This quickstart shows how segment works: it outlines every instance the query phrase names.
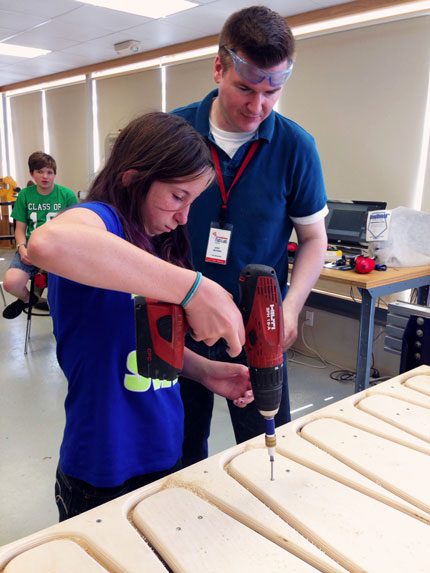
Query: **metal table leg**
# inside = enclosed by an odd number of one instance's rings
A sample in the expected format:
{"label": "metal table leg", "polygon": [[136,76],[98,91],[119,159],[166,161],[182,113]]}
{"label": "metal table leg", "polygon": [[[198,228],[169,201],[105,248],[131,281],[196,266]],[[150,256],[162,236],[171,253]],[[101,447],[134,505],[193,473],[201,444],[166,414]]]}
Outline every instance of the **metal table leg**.
{"label": "metal table leg", "polygon": [[425,285],[427,286],[420,287],[418,288],[418,292],[417,303],[420,305],[424,305],[425,306],[429,304],[430,304],[429,293],[429,285]]}
{"label": "metal table leg", "polygon": [[3,281],[0,281],[0,293],[2,297],[4,305],[5,307],[6,305],[6,301],[3,289]]}
{"label": "metal table leg", "polygon": [[360,315],[358,349],[356,369],[355,392],[360,392],[369,386],[370,370],[372,358],[374,327],[375,304],[375,300],[370,291],[363,289],[359,289],[361,294],[362,299]]}

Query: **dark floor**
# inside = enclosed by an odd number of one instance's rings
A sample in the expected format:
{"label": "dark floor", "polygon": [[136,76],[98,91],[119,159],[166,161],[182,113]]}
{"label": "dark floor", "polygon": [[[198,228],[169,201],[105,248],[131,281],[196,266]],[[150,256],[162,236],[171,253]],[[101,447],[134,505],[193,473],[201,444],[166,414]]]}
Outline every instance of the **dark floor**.
{"label": "dark floor", "polygon": [[[55,471],[64,422],[63,404],[66,391],[66,382],[55,358],[55,344],[50,317],[34,317],[28,355],[23,356],[26,325],[26,314],[12,320],[0,318],[0,364],[1,395],[0,402],[0,458],[1,462],[0,481],[1,502],[0,525],[0,545],[7,543],[55,523],[57,515],[53,492]],[[330,368],[318,369],[289,362],[289,374],[292,417],[297,418],[353,393],[354,382],[340,383],[329,378]],[[234,445],[234,440],[225,399],[216,398],[212,430],[210,441],[210,455]],[[2,280],[10,259],[14,255],[12,250],[0,249],[0,280]],[[313,363],[317,367],[319,362],[297,356],[300,361]],[[6,303],[12,302],[12,298],[6,293]],[[0,307],[4,304],[0,295]]]}

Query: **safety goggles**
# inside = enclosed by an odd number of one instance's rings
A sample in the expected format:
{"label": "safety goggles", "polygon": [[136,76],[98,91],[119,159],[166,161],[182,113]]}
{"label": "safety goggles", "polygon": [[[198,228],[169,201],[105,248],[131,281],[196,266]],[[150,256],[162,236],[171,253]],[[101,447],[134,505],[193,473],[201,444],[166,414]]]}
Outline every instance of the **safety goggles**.
{"label": "safety goggles", "polygon": [[240,57],[232,50],[224,46],[225,49],[232,59],[235,71],[244,80],[254,84],[258,84],[266,80],[269,82],[272,87],[277,88],[282,86],[289,78],[293,69],[293,62],[290,63],[289,67],[285,70],[273,72],[269,72],[249,63]]}

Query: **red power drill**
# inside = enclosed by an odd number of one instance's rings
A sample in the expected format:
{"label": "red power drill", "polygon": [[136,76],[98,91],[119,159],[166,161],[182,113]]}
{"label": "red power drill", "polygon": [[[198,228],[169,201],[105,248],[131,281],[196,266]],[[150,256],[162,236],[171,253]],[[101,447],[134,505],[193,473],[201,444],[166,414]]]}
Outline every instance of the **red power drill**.
{"label": "red power drill", "polygon": [[182,369],[187,325],[184,312],[182,306],[143,297],[138,295],[135,299],[136,351],[138,373],[144,377],[162,380],[175,380]]}
{"label": "red power drill", "polygon": [[284,365],[282,346],[284,331],[282,307],[282,299],[276,274],[273,268],[263,265],[252,264],[245,267],[239,277],[240,297],[239,307],[242,313],[246,334],[245,348],[256,407],[265,420],[265,442],[268,449],[271,466],[271,480],[273,480],[273,466],[276,441],[274,417],[279,410],[282,394],[283,371]]}

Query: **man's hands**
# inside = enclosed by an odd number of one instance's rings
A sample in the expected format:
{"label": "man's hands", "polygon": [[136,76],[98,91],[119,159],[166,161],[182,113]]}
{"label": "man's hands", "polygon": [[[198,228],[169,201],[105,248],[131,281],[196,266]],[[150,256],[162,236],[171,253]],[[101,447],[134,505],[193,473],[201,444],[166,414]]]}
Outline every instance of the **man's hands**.
{"label": "man's hands", "polygon": [[227,342],[228,352],[232,357],[239,355],[245,342],[245,332],[241,313],[228,292],[212,280],[203,277],[199,287],[191,300],[185,308],[186,317],[192,331],[193,338],[197,341],[202,341],[210,347],[218,340],[222,338]]}
{"label": "man's hands", "polygon": [[282,348],[284,353],[293,345],[297,337],[298,333],[298,314],[294,311],[290,310],[284,303],[283,308],[284,331],[283,348]]}
{"label": "man's hands", "polygon": [[327,239],[324,222],[324,218],[310,224],[295,224],[294,226],[298,237],[299,247],[296,253],[295,260],[290,280],[290,285],[285,299],[283,303],[284,329],[284,352],[293,344],[297,336],[298,328],[298,318],[301,311],[312,288],[316,282],[320,274],[327,245]]}

